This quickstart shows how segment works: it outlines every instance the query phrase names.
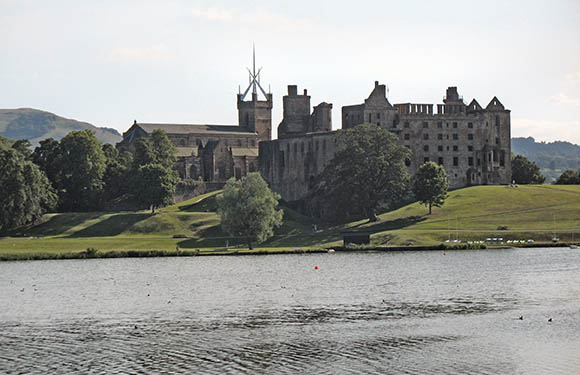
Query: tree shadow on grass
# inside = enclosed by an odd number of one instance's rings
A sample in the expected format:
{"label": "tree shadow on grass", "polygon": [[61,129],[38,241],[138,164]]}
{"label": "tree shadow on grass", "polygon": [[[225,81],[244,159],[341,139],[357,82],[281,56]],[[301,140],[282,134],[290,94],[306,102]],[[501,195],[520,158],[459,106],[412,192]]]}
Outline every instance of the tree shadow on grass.
{"label": "tree shadow on grass", "polygon": [[12,235],[16,235],[49,236],[61,235],[61,234],[65,233],[72,228],[90,220],[94,220],[102,215],[102,213],[67,213],[63,214],[58,214],[51,217],[46,221],[38,225],[21,228],[10,233]]}
{"label": "tree shadow on grass", "polygon": [[181,206],[179,208],[180,211],[189,212],[215,212],[217,209],[216,196],[210,196],[198,202],[193,203],[189,205]]}
{"label": "tree shadow on grass", "polygon": [[350,231],[359,231],[375,233],[390,230],[395,230],[404,228],[418,223],[423,221],[428,218],[424,216],[409,216],[407,217],[393,220],[385,221],[379,221],[375,223],[370,224],[366,222],[361,223],[353,227],[349,228]]}
{"label": "tree shadow on grass", "polygon": [[106,219],[77,232],[73,233],[69,237],[73,238],[78,237],[94,237],[115,236],[124,232],[135,224],[152,216],[150,213],[124,213],[122,214],[116,214],[111,216]]}

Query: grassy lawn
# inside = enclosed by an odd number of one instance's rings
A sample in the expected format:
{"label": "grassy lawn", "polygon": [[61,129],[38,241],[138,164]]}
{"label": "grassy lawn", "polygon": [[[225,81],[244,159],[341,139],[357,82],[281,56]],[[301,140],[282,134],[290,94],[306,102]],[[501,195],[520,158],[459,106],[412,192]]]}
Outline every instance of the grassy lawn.
{"label": "grassy lawn", "polygon": [[[323,227],[314,234],[311,229],[314,220],[285,208],[284,224],[271,239],[259,246],[254,252],[274,252],[300,250],[312,250],[342,243],[340,232],[346,230],[370,231],[372,244],[381,246],[422,245],[436,245],[448,239],[458,239],[464,241],[483,240],[489,237],[501,237],[507,240],[523,240],[550,241],[554,233],[564,241],[580,240],[580,186],[532,185],[513,188],[502,186],[478,186],[451,191],[443,207],[433,209],[433,214],[427,215],[427,207],[414,203],[380,215],[377,223],[362,220],[340,225]],[[246,252],[243,240],[230,238],[221,231],[216,210],[215,198],[218,192],[213,192],[161,209],[155,215],[147,211],[129,212],[103,212],[46,214],[40,224],[12,233],[8,237],[0,238],[0,254],[31,254],[46,253],[55,254],[78,253],[94,247],[100,251],[158,250],[162,251],[189,250],[215,254],[225,251],[226,241],[233,252]]]}

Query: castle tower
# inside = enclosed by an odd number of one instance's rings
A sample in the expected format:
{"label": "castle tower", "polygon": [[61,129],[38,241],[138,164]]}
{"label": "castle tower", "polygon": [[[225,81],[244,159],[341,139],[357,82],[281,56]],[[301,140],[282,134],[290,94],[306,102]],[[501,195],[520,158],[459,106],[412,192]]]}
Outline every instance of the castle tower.
{"label": "castle tower", "polygon": [[[255,62],[255,47],[253,53],[253,68],[249,73],[249,84],[243,95],[240,91],[237,96],[237,105],[239,117],[239,126],[247,129],[256,132],[260,141],[267,141],[271,140],[271,123],[273,102],[271,93],[266,93],[260,84],[260,77],[261,67],[256,73]],[[251,88],[251,100],[247,101],[244,100],[250,91]],[[259,94],[261,94],[265,100],[258,100]]]}

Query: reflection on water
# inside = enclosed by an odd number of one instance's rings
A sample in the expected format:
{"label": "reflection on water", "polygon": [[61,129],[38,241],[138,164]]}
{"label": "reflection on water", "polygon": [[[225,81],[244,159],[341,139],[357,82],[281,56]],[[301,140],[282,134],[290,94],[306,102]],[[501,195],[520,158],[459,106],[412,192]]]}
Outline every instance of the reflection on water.
{"label": "reflection on water", "polygon": [[187,373],[364,374],[374,373],[575,374],[580,370],[580,251],[560,248],[493,251],[424,252],[298,255],[243,257],[120,259],[0,263],[0,374],[87,373]]}

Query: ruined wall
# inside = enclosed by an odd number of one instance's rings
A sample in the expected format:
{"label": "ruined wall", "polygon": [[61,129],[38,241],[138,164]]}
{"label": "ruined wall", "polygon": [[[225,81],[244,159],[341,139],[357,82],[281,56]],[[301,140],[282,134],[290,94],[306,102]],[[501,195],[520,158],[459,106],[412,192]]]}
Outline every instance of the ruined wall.
{"label": "ruined wall", "polygon": [[386,97],[386,86],[375,80],[375,85],[373,90],[363,104],[347,106],[342,107],[342,128],[346,130],[362,123],[372,123],[387,129],[395,128],[399,122],[399,113],[388,101]]}
{"label": "ruined wall", "polygon": [[[465,105],[456,88],[449,88],[444,103],[438,106],[435,113],[433,104],[402,103],[392,106],[382,99],[384,91],[376,82],[374,91],[364,104],[342,107],[344,130],[368,121],[360,121],[366,114],[374,122],[398,135],[400,144],[410,149],[413,153],[406,162],[410,175],[414,175],[424,162],[432,161],[443,165],[447,172],[451,188],[485,184],[509,184],[511,176],[511,134],[510,113],[495,97],[484,110],[474,99],[469,105]],[[337,148],[335,141],[336,132],[306,133],[273,141],[260,143],[259,169],[266,180],[287,202],[304,198],[309,192],[315,178],[333,158]]]}
{"label": "ruined wall", "polygon": [[309,133],[290,138],[280,139],[267,142],[261,142],[259,146],[259,169],[263,177],[274,191],[280,194],[285,201],[293,201],[304,197],[312,187],[316,176],[321,173],[328,163],[334,156],[337,149],[335,138],[336,132],[325,132],[321,133]]}
{"label": "ruined wall", "polygon": [[401,144],[412,150],[412,156],[407,163],[410,174],[414,175],[423,163],[430,161],[443,165],[446,169],[451,187],[456,188],[472,185],[489,184],[509,184],[511,175],[510,148],[510,112],[503,109],[470,111],[457,109],[457,105],[453,104],[454,108],[453,112],[443,109],[441,114],[428,114],[423,112],[401,113],[401,128],[398,133]]}

